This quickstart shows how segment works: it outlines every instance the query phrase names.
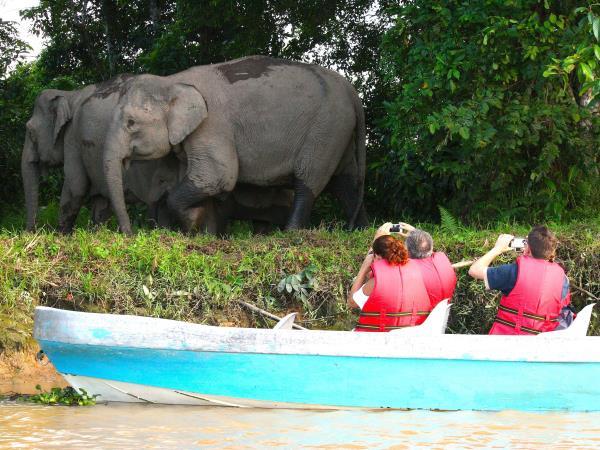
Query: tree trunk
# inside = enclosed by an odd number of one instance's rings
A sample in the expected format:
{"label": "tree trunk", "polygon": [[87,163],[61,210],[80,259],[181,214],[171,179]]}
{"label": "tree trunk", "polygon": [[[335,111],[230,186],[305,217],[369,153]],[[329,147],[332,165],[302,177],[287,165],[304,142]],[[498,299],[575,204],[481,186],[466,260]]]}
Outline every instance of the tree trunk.
{"label": "tree trunk", "polygon": [[153,37],[155,40],[158,36],[158,15],[159,17],[158,10],[157,1],[155,0],[149,0],[149,9],[151,25]]}
{"label": "tree trunk", "polygon": [[102,0],[102,13],[104,21],[104,26],[106,42],[107,56],[109,68],[109,76],[111,77],[115,75],[115,51],[114,44],[113,27],[115,24],[116,16],[115,5],[112,0]]}

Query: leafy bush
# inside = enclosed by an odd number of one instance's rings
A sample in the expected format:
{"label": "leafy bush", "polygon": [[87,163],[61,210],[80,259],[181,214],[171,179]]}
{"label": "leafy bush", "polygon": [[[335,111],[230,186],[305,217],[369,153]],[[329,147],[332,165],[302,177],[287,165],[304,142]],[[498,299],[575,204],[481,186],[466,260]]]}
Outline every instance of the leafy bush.
{"label": "leafy bush", "polygon": [[83,388],[79,388],[80,393],[70,386],[65,388],[51,388],[50,392],[43,391],[39,384],[35,386],[39,393],[28,397],[20,397],[25,401],[26,401],[48,405],[83,406],[96,405],[96,398],[100,395],[90,395]]}
{"label": "leafy bush", "polygon": [[277,286],[277,290],[279,293],[291,295],[302,302],[306,306],[310,309],[310,304],[308,302],[310,292],[316,288],[317,284],[315,278],[315,274],[317,271],[317,267],[313,264],[311,264],[299,273],[284,277]]}
{"label": "leafy bush", "polygon": [[[251,303],[280,316],[297,310],[299,324],[318,329],[351,329],[357,317],[346,305],[347,292],[371,242],[374,229],[357,232],[309,230],[254,237],[244,231],[225,240],[210,236],[187,236],[162,230],[141,231],[131,238],[105,229],[94,232],[78,229],[72,236],[63,236],[50,232],[26,233],[0,232],[0,349],[24,347],[31,343],[34,306],[44,305],[73,310],[140,315],[227,326],[271,327],[272,323],[241,308],[237,300]],[[559,257],[566,267],[572,284],[588,292],[571,289],[576,310],[600,296],[600,220],[552,226],[560,240]],[[467,269],[459,269],[457,287],[450,316],[449,331],[456,333],[487,333],[496,313],[499,297],[468,276]],[[445,251],[453,262],[475,259],[490,249],[501,231],[524,236],[529,229],[513,224],[503,224],[492,229],[478,230],[462,227],[445,232],[440,226],[423,225],[433,236],[436,249]],[[591,334],[600,334],[600,315],[595,311]],[[508,261],[515,255],[505,254],[498,261]]]}
{"label": "leafy bush", "polygon": [[600,204],[600,196],[594,187],[600,181],[598,143],[599,119],[583,101],[579,103],[559,78],[543,76],[555,59],[569,55],[578,41],[578,18],[572,13],[568,2],[511,1],[495,0],[480,2],[411,0],[389,10],[396,22],[384,37],[382,64],[389,81],[395,88],[394,98],[386,103],[387,117],[379,126],[389,130],[390,151],[377,164],[378,177],[377,197],[382,199],[379,210],[391,209],[389,215],[434,219],[440,203],[454,214],[475,221],[564,219],[574,214],[593,215]]}

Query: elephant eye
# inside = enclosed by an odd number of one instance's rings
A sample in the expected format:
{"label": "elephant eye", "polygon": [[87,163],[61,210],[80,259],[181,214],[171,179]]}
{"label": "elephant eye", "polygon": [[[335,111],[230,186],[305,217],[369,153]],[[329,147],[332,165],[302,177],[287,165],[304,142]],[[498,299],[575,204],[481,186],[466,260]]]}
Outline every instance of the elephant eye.
{"label": "elephant eye", "polygon": [[128,129],[129,128],[130,128],[134,126],[135,125],[135,121],[133,119],[129,119],[127,122]]}

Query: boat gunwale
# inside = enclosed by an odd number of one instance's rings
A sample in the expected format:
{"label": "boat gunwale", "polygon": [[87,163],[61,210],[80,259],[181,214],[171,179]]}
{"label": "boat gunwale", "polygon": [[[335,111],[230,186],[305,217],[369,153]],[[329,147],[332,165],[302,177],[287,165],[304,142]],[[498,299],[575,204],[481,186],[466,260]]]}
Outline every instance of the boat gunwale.
{"label": "boat gunwale", "polygon": [[399,333],[358,333],[346,331],[314,330],[280,330],[249,328],[221,327],[139,316],[91,313],[61,310],[48,307],[37,307],[35,313],[34,335],[35,339],[71,344],[187,351],[319,356],[399,358],[487,361],[512,361],[554,363],[600,363],[600,336],[546,338],[542,335],[536,336],[503,336],[447,334],[434,336],[416,336]]}

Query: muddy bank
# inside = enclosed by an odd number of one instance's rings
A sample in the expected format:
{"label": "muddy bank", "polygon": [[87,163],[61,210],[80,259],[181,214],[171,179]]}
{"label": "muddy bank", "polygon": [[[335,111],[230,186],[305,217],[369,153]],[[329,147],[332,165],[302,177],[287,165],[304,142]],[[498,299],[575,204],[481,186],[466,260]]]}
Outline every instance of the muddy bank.
{"label": "muddy bank", "polygon": [[41,362],[36,361],[35,356],[39,349],[37,346],[32,346],[22,350],[8,351],[0,353],[0,395],[21,394],[36,394],[35,386],[39,384],[43,389],[48,390],[53,387],[65,387],[67,384],[64,379],[60,376],[51,363],[46,358]]}

